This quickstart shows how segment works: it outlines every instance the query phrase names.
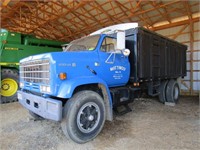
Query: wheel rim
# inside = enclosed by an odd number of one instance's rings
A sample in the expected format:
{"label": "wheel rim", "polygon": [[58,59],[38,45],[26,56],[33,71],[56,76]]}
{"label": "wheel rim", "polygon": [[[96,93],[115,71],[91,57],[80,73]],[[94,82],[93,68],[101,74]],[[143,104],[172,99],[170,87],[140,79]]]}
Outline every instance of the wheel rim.
{"label": "wheel rim", "polygon": [[77,125],[80,131],[84,133],[89,133],[93,131],[98,125],[100,120],[100,109],[98,105],[93,102],[89,102],[85,104],[84,104],[80,109],[77,116]]}
{"label": "wheel rim", "polygon": [[174,98],[175,100],[178,99],[179,94],[179,90],[177,86],[175,86],[174,91]]}
{"label": "wheel rim", "polygon": [[5,78],[7,79],[3,79],[1,85],[1,95],[4,96],[10,96],[14,95],[17,91],[18,87],[18,85],[16,81],[10,78]]}

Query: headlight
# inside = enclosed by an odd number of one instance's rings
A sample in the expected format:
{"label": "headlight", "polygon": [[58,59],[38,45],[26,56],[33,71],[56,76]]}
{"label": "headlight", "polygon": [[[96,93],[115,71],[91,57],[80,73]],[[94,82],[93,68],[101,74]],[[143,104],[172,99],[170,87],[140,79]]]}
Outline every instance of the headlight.
{"label": "headlight", "polygon": [[51,91],[51,90],[50,86],[41,85],[40,88],[41,93],[42,92],[46,92],[50,93]]}
{"label": "headlight", "polygon": [[49,92],[50,94],[51,90],[49,86],[48,85],[46,89],[47,91],[48,92]]}
{"label": "headlight", "polygon": [[24,83],[22,82],[20,82],[20,88],[23,88],[24,87]]}

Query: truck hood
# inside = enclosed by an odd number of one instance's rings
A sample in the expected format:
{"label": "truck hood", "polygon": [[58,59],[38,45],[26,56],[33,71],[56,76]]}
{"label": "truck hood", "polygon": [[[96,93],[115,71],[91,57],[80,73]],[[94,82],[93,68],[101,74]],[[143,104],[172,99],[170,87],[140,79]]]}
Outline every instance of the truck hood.
{"label": "truck hood", "polygon": [[[49,70],[50,83],[46,84],[51,87],[51,95],[52,95],[56,96],[58,92],[60,87],[63,83],[67,84],[68,83],[72,80],[77,80],[81,77],[82,78],[94,76],[94,75],[89,68],[95,68],[95,64],[94,62],[98,61],[98,53],[94,51],[86,51],[82,52],[54,52],[30,56],[20,61],[21,64],[28,62],[28,63],[33,62],[37,63],[36,64],[42,60],[49,60],[48,62],[50,63]],[[41,92],[40,89],[40,85],[44,85],[43,84],[34,82],[35,83],[33,83],[35,87],[33,88],[29,82],[30,81],[26,81],[27,89],[33,91],[37,92]],[[59,78],[60,73],[66,73],[67,77],[64,81]]]}
{"label": "truck hood", "polygon": [[93,51],[81,51],[77,52],[55,52],[47,53],[36,55],[30,56],[25,58],[19,61],[22,62],[38,60],[46,59],[50,59],[53,64],[55,63],[55,59],[57,63],[62,62],[80,61],[83,60],[81,61],[87,60],[92,58],[90,57],[94,57],[94,52],[97,56],[97,53]]}

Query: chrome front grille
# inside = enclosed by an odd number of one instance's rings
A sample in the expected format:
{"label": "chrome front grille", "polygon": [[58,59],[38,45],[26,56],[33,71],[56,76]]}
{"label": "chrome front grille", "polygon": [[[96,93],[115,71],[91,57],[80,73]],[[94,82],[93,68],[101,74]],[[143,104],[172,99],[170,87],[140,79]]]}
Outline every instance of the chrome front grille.
{"label": "chrome front grille", "polygon": [[49,60],[33,60],[35,61],[31,61],[20,63],[20,78],[25,81],[35,83],[51,84],[50,83],[50,65]]}

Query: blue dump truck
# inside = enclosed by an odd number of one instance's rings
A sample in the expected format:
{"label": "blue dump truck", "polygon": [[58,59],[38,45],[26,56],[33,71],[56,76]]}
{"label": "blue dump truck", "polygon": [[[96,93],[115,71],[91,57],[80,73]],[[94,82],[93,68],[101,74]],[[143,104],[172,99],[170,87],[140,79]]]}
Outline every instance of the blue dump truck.
{"label": "blue dump truck", "polygon": [[93,139],[99,134],[103,127],[105,120],[113,121],[113,111],[122,114],[128,112],[132,109],[127,105],[135,99],[141,92],[145,92],[149,95],[154,96],[158,96],[161,103],[168,102],[177,103],[179,96],[179,86],[177,79],[186,75],[186,53],[187,47],[177,42],[164,37],[141,27],[138,27],[125,30],[115,30],[115,32],[105,33],[88,36],[71,42],[63,52],[54,52],[31,56],[20,60],[20,88],[18,95],[19,102],[24,106],[35,119],[42,118],[61,122],[62,129],[65,135],[77,143],[84,143]]}

